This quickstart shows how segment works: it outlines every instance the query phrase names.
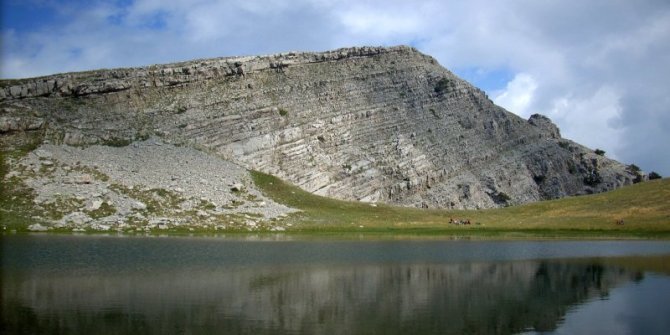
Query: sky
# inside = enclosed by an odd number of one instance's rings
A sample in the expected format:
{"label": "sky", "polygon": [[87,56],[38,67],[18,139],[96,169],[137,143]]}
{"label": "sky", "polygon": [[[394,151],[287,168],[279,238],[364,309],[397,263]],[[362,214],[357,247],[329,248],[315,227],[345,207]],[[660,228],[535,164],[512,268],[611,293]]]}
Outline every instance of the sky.
{"label": "sky", "polygon": [[0,78],[18,78],[89,69],[140,66],[202,58],[264,54],[292,51],[323,51],[341,47],[410,45],[435,58],[446,68],[484,90],[494,102],[525,119],[536,112],[550,117],[559,127],[563,136],[592,148],[605,150],[607,156],[670,177],[670,0],[510,0],[506,1],[462,0],[344,0],[340,1],[316,0],[0,0]]}

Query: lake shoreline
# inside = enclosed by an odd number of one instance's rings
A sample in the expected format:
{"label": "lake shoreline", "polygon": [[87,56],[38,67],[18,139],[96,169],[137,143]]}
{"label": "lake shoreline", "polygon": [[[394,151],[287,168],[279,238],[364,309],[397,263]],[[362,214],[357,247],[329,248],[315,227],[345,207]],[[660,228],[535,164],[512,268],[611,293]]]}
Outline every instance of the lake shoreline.
{"label": "lake shoreline", "polygon": [[412,228],[362,228],[336,227],[310,227],[280,232],[272,231],[221,230],[205,229],[191,231],[187,230],[118,231],[100,231],[96,230],[82,231],[52,230],[41,232],[37,232],[26,230],[13,230],[1,232],[0,236],[7,236],[21,234],[52,235],[89,235],[131,237],[143,236],[198,237],[245,237],[254,236],[266,238],[281,237],[293,239],[342,239],[346,240],[365,239],[392,239],[401,240],[405,239],[468,240],[661,240],[665,241],[670,240],[670,231],[632,231],[561,229],[523,229],[519,230],[499,229],[486,229],[466,228],[462,230],[451,228],[422,227]]}

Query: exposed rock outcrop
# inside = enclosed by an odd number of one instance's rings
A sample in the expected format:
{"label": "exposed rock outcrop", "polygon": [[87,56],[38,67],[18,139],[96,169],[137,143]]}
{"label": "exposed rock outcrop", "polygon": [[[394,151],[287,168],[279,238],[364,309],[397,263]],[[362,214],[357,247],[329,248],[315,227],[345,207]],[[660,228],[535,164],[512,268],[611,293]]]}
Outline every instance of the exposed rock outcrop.
{"label": "exposed rock outcrop", "polygon": [[48,141],[73,145],[109,144],[122,145],[153,136],[207,150],[250,169],[260,170],[290,181],[311,192],[337,198],[425,207],[460,208],[488,208],[608,190],[631,183],[635,177],[623,164],[595,154],[592,150],[561,138],[558,129],[548,118],[536,115],[526,121],[495,105],[484,93],[440,66],[434,59],[407,46],[386,48],[351,48],[319,53],[286,53],[274,55],[211,59],[132,69],[102,70],[0,82],[0,104],[3,121],[28,116],[43,120],[42,128]]}
{"label": "exposed rock outcrop", "polygon": [[546,133],[550,138],[559,139],[561,138],[560,131],[556,125],[547,117],[539,114],[534,114],[529,118],[528,122],[532,125],[537,127]]}

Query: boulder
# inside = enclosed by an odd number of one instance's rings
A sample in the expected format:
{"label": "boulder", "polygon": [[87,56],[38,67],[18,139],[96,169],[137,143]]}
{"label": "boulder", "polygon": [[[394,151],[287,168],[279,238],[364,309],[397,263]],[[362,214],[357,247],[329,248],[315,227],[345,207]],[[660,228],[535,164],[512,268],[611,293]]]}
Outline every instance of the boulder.
{"label": "boulder", "polygon": [[90,201],[87,207],[87,210],[92,211],[99,210],[103,203],[104,202],[100,199],[94,199]]}
{"label": "boulder", "polygon": [[40,232],[47,231],[48,229],[48,228],[38,223],[34,224],[32,224],[28,226],[28,230],[31,231],[36,232]]}
{"label": "boulder", "polygon": [[140,210],[145,210],[147,209],[147,205],[145,203],[138,201],[134,201],[131,206],[133,209]]}

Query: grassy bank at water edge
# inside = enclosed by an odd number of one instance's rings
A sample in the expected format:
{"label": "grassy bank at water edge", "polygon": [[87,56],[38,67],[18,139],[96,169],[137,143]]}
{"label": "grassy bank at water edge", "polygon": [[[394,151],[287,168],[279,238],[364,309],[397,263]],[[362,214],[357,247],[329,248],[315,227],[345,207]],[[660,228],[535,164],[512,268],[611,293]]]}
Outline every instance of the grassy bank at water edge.
{"label": "grassy bank at water edge", "polygon": [[[488,236],[515,237],[523,238],[527,237],[644,238],[670,238],[670,178],[645,182],[600,194],[566,198],[498,209],[482,210],[447,210],[410,208],[339,200],[313,195],[272,176],[258,172],[252,172],[256,185],[274,200],[303,211],[286,219],[292,222],[290,231],[306,233],[395,233],[402,234]],[[470,220],[471,225],[456,225],[448,223],[451,219]],[[616,224],[617,220],[624,220],[624,225]]]}

